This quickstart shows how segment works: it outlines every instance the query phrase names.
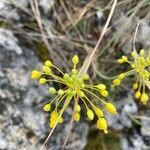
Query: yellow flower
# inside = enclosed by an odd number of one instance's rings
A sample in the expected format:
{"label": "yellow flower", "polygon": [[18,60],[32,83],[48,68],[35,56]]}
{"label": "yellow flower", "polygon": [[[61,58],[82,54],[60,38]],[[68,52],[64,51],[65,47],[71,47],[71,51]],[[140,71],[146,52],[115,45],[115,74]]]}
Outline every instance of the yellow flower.
{"label": "yellow flower", "polygon": [[74,55],[74,57],[72,59],[73,64],[76,65],[78,64],[79,60],[78,56],[76,55]]}
{"label": "yellow flower", "polygon": [[51,69],[49,67],[45,66],[43,66],[42,69],[45,73],[50,74],[51,73]]}
{"label": "yellow flower", "polygon": [[97,116],[99,117],[103,117],[103,113],[101,109],[97,108],[94,109]]}
{"label": "yellow flower", "polygon": [[[133,89],[137,90],[137,92],[135,94],[135,98],[140,100],[141,103],[146,104],[146,103],[148,100],[148,96],[145,92],[145,88],[148,87],[150,90],[150,73],[149,69],[150,65],[150,53],[144,53],[146,52],[142,49],[139,53],[139,54],[135,51],[134,50],[131,54],[133,59],[133,61],[129,61],[127,57],[126,56],[122,56],[119,60],[118,58],[118,63],[122,64],[122,63],[126,62],[127,63],[131,66],[131,70],[128,71],[119,75],[116,79],[113,80],[113,86],[119,86],[121,83],[122,79],[123,79],[127,76],[131,76],[131,75],[136,77],[136,80],[134,84],[133,85]],[[142,93],[144,94],[141,94]]]}
{"label": "yellow flower", "polygon": [[137,89],[138,88],[138,84],[136,83],[134,84],[133,85],[133,89]]}
{"label": "yellow flower", "polygon": [[94,114],[89,108],[87,111],[87,115],[90,120],[93,120],[94,118]]}
{"label": "yellow flower", "polygon": [[45,84],[47,80],[44,78],[40,78],[39,83],[41,84]]}
{"label": "yellow flower", "polygon": [[81,108],[80,105],[76,104],[75,106],[75,110],[78,112],[80,112]]}
{"label": "yellow flower", "polygon": [[33,70],[31,76],[31,78],[36,79],[37,79],[41,77],[41,73],[39,71],[35,70]]}
{"label": "yellow flower", "polygon": [[102,118],[99,118],[97,121],[97,127],[101,130],[103,130],[106,135],[108,132],[107,125],[108,127],[106,119]]}
{"label": "yellow flower", "polygon": [[138,99],[141,97],[141,92],[139,91],[138,90],[135,94],[135,98]]}
{"label": "yellow flower", "polygon": [[50,94],[55,94],[56,93],[56,89],[52,87],[50,87],[49,90]]}
{"label": "yellow flower", "polygon": [[45,63],[45,66],[50,67],[52,66],[52,62],[49,60],[48,59]]}
{"label": "yellow flower", "polygon": [[[48,60],[43,64],[45,64],[42,68],[42,72],[37,71],[33,70],[32,76],[33,78],[37,78],[41,77],[39,81],[40,84],[44,84],[46,83],[53,82],[63,84],[64,89],[61,89],[61,88],[57,90],[53,87],[49,87],[49,93],[51,94],[55,94],[54,98],[47,104],[43,107],[44,111],[51,111],[51,106],[54,102],[55,103],[55,107],[50,114],[50,122],[49,124],[50,128],[54,128],[58,123],[62,123],[63,121],[62,115],[67,108],[71,101],[74,101],[74,120],[79,122],[80,118],[80,112],[82,108],[79,102],[80,101],[83,103],[87,111],[87,116],[89,120],[93,120],[94,118],[95,113],[98,119],[98,124],[100,128],[100,129],[104,130],[105,134],[107,131],[107,123],[104,118],[100,118],[104,116],[104,115],[101,109],[97,106],[97,102],[95,102],[89,99],[89,95],[93,96],[95,98],[100,102],[104,104],[106,104],[105,100],[100,97],[106,97],[108,96],[108,92],[105,85],[103,84],[94,85],[90,84],[87,84],[89,78],[88,74],[85,74],[79,75],[76,65],[79,63],[79,59],[77,55],[75,55],[72,59],[73,67],[71,73],[65,73],[62,71],[49,60]],[[60,76],[59,76],[53,72],[54,68],[55,69],[62,75]],[[110,112],[114,113],[114,111],[112,107]],[[124,56],[122,60],[125,60]],[[62,106],[59,104],[63,104]]]}
{"label": "yellow flower", "polygon": [[51,108],[51,104],[47,103],[49,104],[44,105],[43,110],[46,111],[50,111]]}
{"label": "yellow flower", "polygon": [[119,86],[121,83],[121,79],[119,78],[117,78],[113,80],[113,85],[115,86]]}
{"label": "yellow flower", "polygon": [[148,95],[146,93],[142,93],[141,98],[140,99],[141,103],[146,104],[149,99]]}
{"label": "yellow flower", "polygon": [[105,97],[107,97],[109,93],[108,92],[107,90],[100,90],[100,94]]}
{"label": "yellow flower", "polygon": [[79,121],[80,120],[80,116],[79,112],[77,112],[75,111],[74,115],[74,119],[75,121]]}
{"label": "yellow flower", "polygon": [[105,108],[109,113],[113,114],[116,114],[116,110],[115,106],[111,103],[107,103],[105,104]]}
{"label": "yellow flower", "polygon": [[106,88],[107,87],[103,84],[98,84],[96,87],[100,90],[105,90]]}

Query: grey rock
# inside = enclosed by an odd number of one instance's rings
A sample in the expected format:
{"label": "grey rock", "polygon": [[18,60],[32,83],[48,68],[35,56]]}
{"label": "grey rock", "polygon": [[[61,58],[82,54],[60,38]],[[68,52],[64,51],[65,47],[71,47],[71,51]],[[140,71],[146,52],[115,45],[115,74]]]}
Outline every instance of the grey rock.
{"label": "grey rock", "polygon": [[125,150],[143,150],[144,148],[144,143],[141,136],[134,130],[135,131],[129,134],[124,134],[121,139],[122,145],[122,149]]}
{"label": "grey rock", "polygon": [[52,8],[54,4],[54,0],[39,0],[39,4],[43,9],[45,13],[48,13]]}
{"label": "grey rock", "polygon": [[0,47],[1,47],[8,51],[12,51],[17,52],[15,53],[19,55],[22,54],[22,50],[20,46],[18,44],[18,40],[17,40],[15,36],[14,38],[13,32],[9,30],[2,28],[0,28]]}
{"label": "grey rock", "polygon": [[137,42],[139,42],[143,44],[144,46],[144,48],[149,49],[150,45],[150,35],[149,37],[150,33],[150,29],[149,20],[143,19],[144,20],[140,20],[140,26],[137,36]]}
{"label": "grey rock", "polygon": [[2,17],[6,19],[7,20],[13,19],[14,20],[19,20],[20,18],[20,17],[17,12],[17,9],[12,7],[13,6],[10,6],[6,0],[2,0],[1,2],[0,0],[0,17]]}

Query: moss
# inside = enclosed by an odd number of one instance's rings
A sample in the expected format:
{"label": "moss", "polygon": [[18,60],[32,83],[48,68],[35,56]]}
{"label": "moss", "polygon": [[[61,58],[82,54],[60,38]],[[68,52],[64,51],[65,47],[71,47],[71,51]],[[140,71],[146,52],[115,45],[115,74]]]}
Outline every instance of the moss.
{"label": "moss", "polygon": [[43,42],[38,42],[40,43],[36,43],[36,47],[38,51],[38,56],[43,62],[50,59],[50,55],[48,49],[47,48]]}
{"label": "moss", "polygon": [[114,133],[110,133],[106,135],[102,133],[98,130],[91,130],[89,134],[88,139],[87,146],[86,144],[85,150],[111,150],[109,149],[114,150],[121,150],[121,146],[119,134]]}

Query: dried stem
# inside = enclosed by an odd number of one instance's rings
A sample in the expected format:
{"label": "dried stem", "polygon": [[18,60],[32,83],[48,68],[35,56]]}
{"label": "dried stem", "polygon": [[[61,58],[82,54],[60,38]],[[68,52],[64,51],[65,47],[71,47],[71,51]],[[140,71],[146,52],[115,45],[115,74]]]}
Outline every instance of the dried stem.
{"label": "dried stem", "polygon": [[137,24],[134,35],[133,40],[133,50],[136,51],[136,49],[135,44],[138,31],[139,26],[139,22],[138,20]]}
{"label": "dried stem", "polygon": [[69,124],[69,128],[67,134],[65,138],[65,140],[62,147],[62,150],[64,150],[65,147],[68,141],[72,128],[74,120],[75,109],[72,114],[71,119]]}
{"label": "dried stem", "polygon": [[107,31],[108,26],[114,12],[117,2],[117,0],[114,0],[112,7],[109,14],[108,18],[101,34],[100,35],[99,39],[95,47],[92,52],[91,51],[87,57],[86,57],[83,65],[81,69],[80,70],[79,74],[78,75],[80,76],[87,72],[88,69],[93,59],[94,55],[98,48],[104,36]]}

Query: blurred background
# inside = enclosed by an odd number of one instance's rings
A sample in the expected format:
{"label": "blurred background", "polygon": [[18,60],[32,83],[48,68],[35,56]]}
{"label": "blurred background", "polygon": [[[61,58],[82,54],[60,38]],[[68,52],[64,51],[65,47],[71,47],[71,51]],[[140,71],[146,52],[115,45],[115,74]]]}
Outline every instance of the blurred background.
{"label": "blurred background", "polygon": [[[52,60],[54,64],[61,68],[66,72],[70,72],[71,66],[71,58],[75,53],[80,56],[80,62],[79,67],[81,67],[85,57],[94,47],[104,26],[113,2],[112,0],[21,0],[0,0],[0,150],[33,150],[40,149],[50,131],[49,124],[49,114],[43,112],[42,107],[45,102],[51,99],[47,89],[49,85],[41,86],[35,81],[30,78],[32,69],[39,69],[44,61],[48,59]],[[105,135],[96,128],[95,121],[89,122],[85,114],[84,109],[81,113],[81,121],[73,124],[72,131],[65,149],[74,150],[150,150],[150,103],[146,106],[139,105],[134,99],[134,92],[130,83],[133,78],[125,79],[120,88],[113,89],[110,85],[114,76],[128,69],[129,66],[119,65],[115,61],[123,55],[129,56],[133,48],[133,38],[138,21],[139,25],[135,43],[136,49],[139,50],[143,48],[148,51],[150,47],[150,0],[118,0],[116,8],[105,36],[95,56],[91,66],[88,72],[91,78],[91,82],[95,83],[102,83],[107,84],[110,92],[109,100],[117,106],[118,112],[117,116],[106,116],[109,124],[110,133]],[[72,112],[72,107],[69,107],[64,114],[64,124],[58,125],[47,145],[45,149],[50,150],[60,150],[64,142]],[[56,84],[56,88],[62,85]]]}

